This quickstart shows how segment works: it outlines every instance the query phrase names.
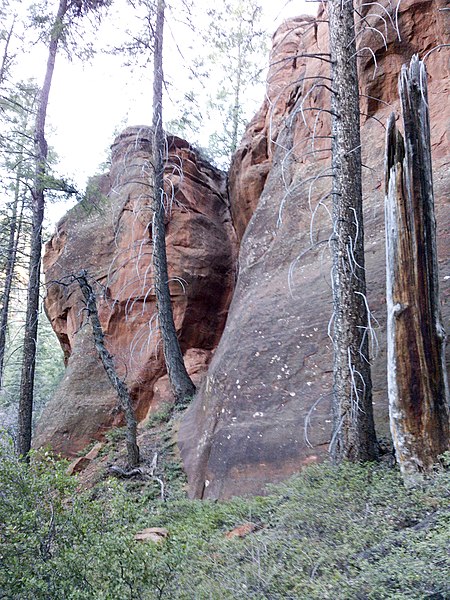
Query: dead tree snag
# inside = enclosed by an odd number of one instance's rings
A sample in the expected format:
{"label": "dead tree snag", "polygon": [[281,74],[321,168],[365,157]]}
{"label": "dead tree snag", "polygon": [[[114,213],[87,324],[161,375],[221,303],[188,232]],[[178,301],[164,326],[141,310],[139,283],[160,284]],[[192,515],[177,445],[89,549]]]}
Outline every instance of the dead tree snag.
{"label": "dead tree snag", "polygon": [[85,301],[92,328],[95,346],[109,380],[116,391],[122,408],[125,414],[126,426],[127,431],[126,436],[127,458],[128,465],[130,469],[136,467],[140,462],[139,449],[136,439],[137,437],[137,423],[133,408],[129,391],[124,381],[119,377],[115,368],[113,357],[105,346],[103,330],[99,319],[95,294],[88,280],[86,271],[81,271],[75,278],[79,285],[83,294]]}
{"label": "dead tree snag", "polygon": [[430,469],[439,457],[449,446],[449,422],[448,387],[445,362],[445,336],[440,313],[436,240],[426,73],[424,64],[414,55],[409,68],[404,64],[399,80],[399,90],[403,117],[404,139],[396,127],[394,115],[390,117],[388,124],[386,150],[386,193],[385,198],[387,265],[388,384],[391,431],[400,468],[406,480],[413,480],[416,474]]}

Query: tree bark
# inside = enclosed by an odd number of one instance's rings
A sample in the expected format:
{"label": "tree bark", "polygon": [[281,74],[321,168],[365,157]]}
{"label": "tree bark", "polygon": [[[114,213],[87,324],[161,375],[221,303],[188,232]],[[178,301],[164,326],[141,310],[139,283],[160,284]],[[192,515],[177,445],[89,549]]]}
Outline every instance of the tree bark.
{"label": "tree bark", "polygon": [[67,0],[60,1],[49,44],[47,64],[44,82],[41,92],[36,118],[34,139],[35,153],[35,171],[32,195],[32,223],[27,303],[23,348],[23,353],[19,402],[19,415],[17,449],[19,455],[26,457],[31,447],[33,403],[39,304],[39,293],[42,239],[42,225],[44,216],[45,200],[45,180],[47,168],[48,149],[45,134],[46,116],[58,45],[63,26],[63,18],[67,11],[68,5]]}
{"label": "tree bark", "polygon": [[[234,104],[232,112],[232,130],[230,150],[230,156],[232,156],[236,151],[238,144],[239,120],[241,105],[241,95],[242,63],[243,59],[242,54],[242,41],[240,38],[238,45],[238,60],[235,83],[234,96]],[[241,36],[241,31],[239,31],[239,36]]]}
{"label": "tree bark", "polygon": [[105,346],[104,335],[99,318],[98,313],[95,295],[91,286],[88,281],[86,271],[81,271],[75,278],[79,284],[85,300],[92,328],[95,346],[100,359],[107,375],[118,396],[121,408],[124,410],[127,430],[126,438],[127,456],[128,468],[134,468],[139,464],[140,460],[139,448],[137,444],[137,423],[129,391],[125,383],[117,374],[114,364],[114,359]]}
{"label": "tree bark", "polygon": [[162,340],[165,362],[172,390],[177,403],[185,403],[195,394],[195,387],[186,370],[175,327],[170,294],[167,262],[164,219],[165,215],[164,166],[165,140],[162,124],[162,95],[163,73],[162,57],[164,18],[165,5],[163,0],[158,0],[155,33],[153,95],[153,218],[152,228],[153,244],[153,262],[155,289],[159,324]]}
{"label": "tree bark", "polygon": [[21,182],[21,170],[19,165],[15,182],[14,197],[8,243],[4,286],[2,307],[0,313],[0,391],[3,386],[3,381],[4,361],[6,345],[6,333],[8,325],[8,320],[10,300],[12,284],[14,276],[18,246],[22,228],[22,221],[24,206],[24,199],[23,197],[19,214],[18,212],[20,200]]}
{"label": "tree bark", "polygon": [[388,124],[386,150],[386,190],[385,203],[386,225],[387,278],[388,380],[388,389],[390,412],[390,425],[398,462],[405,480],[413,481],[418,473],[430,470],[443,452],[449,449],[449,395],[445,359],[445,335],[440,312],[436,239],[426,72],[424,64],[415,55],[409,67],[403,66],[399,83],[405,139],[397,129],[394,114],[390,118]]}
{"label": "tree bark", "polygon": [[355,39],[353,0],[330,0],[328,4],[330,44],[332,64],[332,126],[333,224],[334,228],[332,241],[333,259],[332,285],[333,289],[334,396],[333,405],[333,435],[330,450],[334,461],[345,459],[354,461],[375,459],[377,455],[372,403],[372,387],[368,347],[369,329],[364,260],[364,236],[362,202],[359,97]]}

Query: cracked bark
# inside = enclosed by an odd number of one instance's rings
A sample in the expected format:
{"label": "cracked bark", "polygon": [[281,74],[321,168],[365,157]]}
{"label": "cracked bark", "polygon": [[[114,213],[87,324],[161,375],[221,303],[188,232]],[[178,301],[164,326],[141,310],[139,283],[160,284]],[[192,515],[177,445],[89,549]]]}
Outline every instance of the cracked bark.
{"label": "cracked bark", "polygon": [[333,460],[337,462],[346,459],[354,461],[375,459],[377,455],[372,403],[372,387],[368,345],[369,339],[364,258],[364,239],[362,198],[358,76],[357,71],[353,1],[331,0],[328,4],[332,86],[332,157],[333,237],[332,241],[333,261],[332,283],[334,316],[333,325],[334,364],[333,436],[330,448]]}

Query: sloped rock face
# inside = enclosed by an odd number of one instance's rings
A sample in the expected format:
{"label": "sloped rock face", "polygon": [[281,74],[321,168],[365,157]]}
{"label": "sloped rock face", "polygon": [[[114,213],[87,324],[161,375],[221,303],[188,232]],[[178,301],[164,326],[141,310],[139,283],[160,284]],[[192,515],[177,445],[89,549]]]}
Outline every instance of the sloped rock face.
{"label": "sloped rock face", "polygon": [[[307,17],[287,21],[275,34],[266,102],[250,124],[230,171],[230,198],[238,235],[243,237],[240,251],[238,280],[225,331],[210,366],[208,376],[182,424],[178,437],[193,497],[212,498],[262,492],[266,483],[280,481],[309,463],[326,457],[331,435],[332,353],[328,330],[331,315],[330,260],[328,242],[331,233],[330,212],[330,120],[326,110],[329,105],[329,72],[326,15],[320,13],[317,22]],[[445,49],[432,51],[438,44],[449,43],[450,16],[443,0],[401,1],[397,14],[387,3],[364,5],[359,12],[367,20],[359,22],[362,145],[364,168],[366,262],[369,303],[378,340],[372,339],[374,406],[379,436],[388,435],[385,336],[385,270],[383,165],[385,122],[391,110],[399,114],[397,83],[400,68],[416,52],[425,57],[428,71],[434,177],[444,320],[448,330],[450,216],[448,208],[450,183],[449,164],[449,72],[448,53]]]}
{"label": "sloped rock face", "polygon": [[[100,317],[108,348],[115,358],[116,366],[128,384],[138,418],[142,420],[156,404],[170,399],[156,320],[152,270],[150,174],[151,130],[146,126],[125,129],[112,146],[111,171],[97,180],[89,201],[69,212],[58,225],[57,232],[46,246],[44,267],[48,291],[44,307],[65,352],[68,369],[54,397],[47,406],[38,425],[34,445],[39,446],[49,443],[57,451],[72,457],[93,439],[101,438],[108,428],[122,423],[122,414],[117,411],[117,400],[94,349],[90,325],[85,323],[81,293],[70,277],[85,268],[91,276],[97,296]],[[222,333],[235,279],[236,241],[228,204],[225,175],[201,159],[185,141],[175,137],[168,137],[167,195],[172,199],[166,225],[168,262],[175,323],[188,368],[195,382],[199,383]]]}

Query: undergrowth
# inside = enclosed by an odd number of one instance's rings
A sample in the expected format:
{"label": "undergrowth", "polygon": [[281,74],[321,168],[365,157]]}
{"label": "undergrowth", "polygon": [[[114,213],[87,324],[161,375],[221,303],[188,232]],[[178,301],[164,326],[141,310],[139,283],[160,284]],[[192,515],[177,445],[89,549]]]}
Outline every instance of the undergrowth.
{"label": "undergrowth", "polygon": [[[268,496],[222,502],[187,500],[178,489],[167,502],[161,502],[142,488],[131,489],[116,479],[108,478],[93,490],[76,493],[77,479],[66,475],[66,463],[56,460],[48,453],[33,457],[29,467],[15,459],[9,447],[1,447],[0,455],[0,599],[17,600],[213,599],[369,599],[450,599],[449,575],[450,569],[450,473],[442,470],[421,489],[406,490],[396,470],[373,464],[332,466],[327,464],[310,467],[284,484],[272,488]],[[133,535],[147,527],[166,527],[169,537],[160,544],[136,542]],[[250,522],[255,524],[255,531],[246,537],[229,539],[224,535],[236,526]]]}

